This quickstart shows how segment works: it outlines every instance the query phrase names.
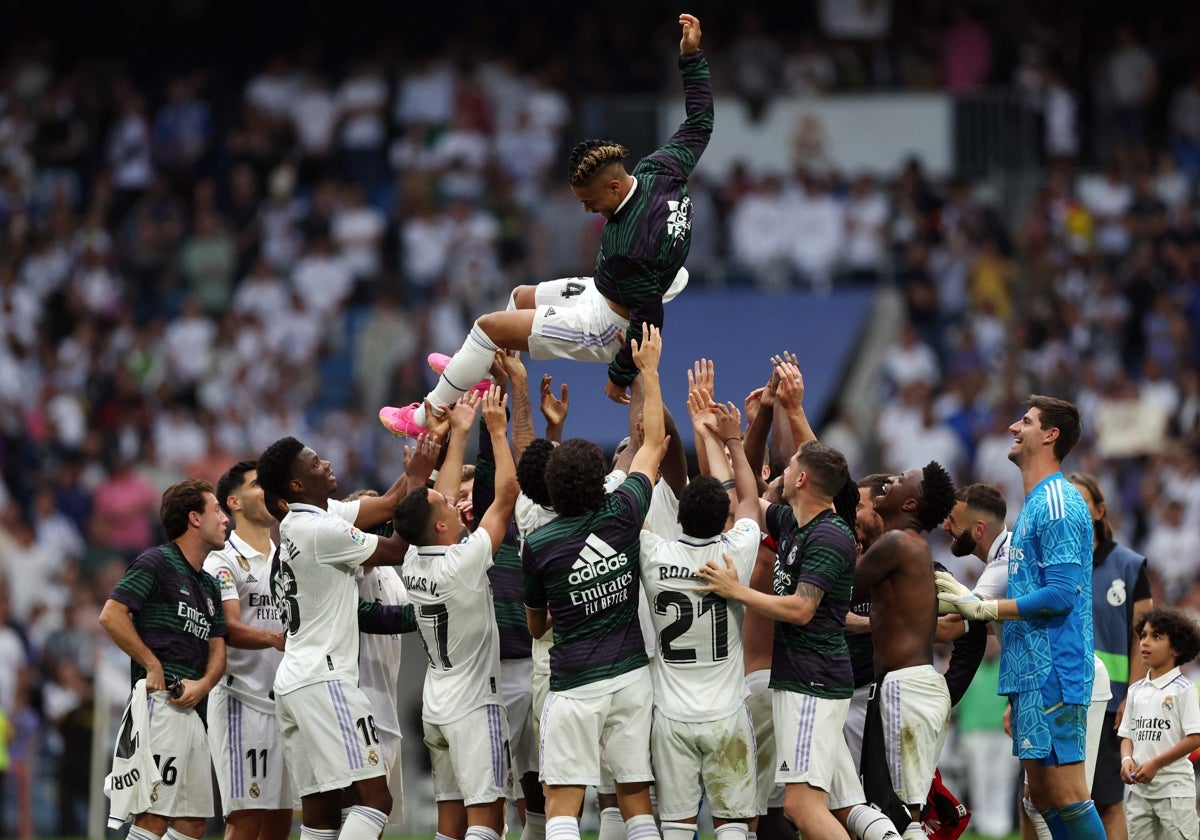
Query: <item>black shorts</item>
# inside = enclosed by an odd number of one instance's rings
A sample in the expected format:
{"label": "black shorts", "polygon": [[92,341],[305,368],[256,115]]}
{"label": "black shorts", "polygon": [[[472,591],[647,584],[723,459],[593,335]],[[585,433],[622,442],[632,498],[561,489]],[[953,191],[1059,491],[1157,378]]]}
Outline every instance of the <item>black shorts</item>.
{"label": "black shorts", "polygon": [[1100,740],[1092,788],[1092,798],[1098,809],[1123,801],[1125,786],[1120,777],[1121,756],[1120,751],[1120,741],[1114,726],[1115,712],[1106,712]]}

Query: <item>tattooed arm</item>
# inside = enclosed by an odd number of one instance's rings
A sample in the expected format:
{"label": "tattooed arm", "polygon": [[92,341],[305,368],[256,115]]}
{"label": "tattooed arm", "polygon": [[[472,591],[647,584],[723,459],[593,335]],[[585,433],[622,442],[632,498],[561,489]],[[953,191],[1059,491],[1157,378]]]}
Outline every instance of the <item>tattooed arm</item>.
{"label": "tattooed arm", "polygon": [[696,572],[707,584],[699,588],[698,592],[711,592],[721,597],[740,601],[747,607],[775,620],[801,625],[807,624],[811,620],[825,593],[820,587],[808,582],[799,582],[795,592],[789,595],[775,595],[756,591],[740,583],[736,569],[727,554],[723,567],[711,561]]}

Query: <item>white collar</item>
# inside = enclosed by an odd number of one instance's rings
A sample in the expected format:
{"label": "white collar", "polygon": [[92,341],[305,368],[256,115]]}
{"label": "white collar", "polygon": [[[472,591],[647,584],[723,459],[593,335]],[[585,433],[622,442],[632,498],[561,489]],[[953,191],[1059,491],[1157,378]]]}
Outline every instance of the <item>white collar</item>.
{"label": "white collar", "polygon": [[1158,689],[1164,688],[1182,674],[1180,668],[1176,666],[1158,677],[1151,679],[1147,677],[1146,682]]}
{"label": "white collar", "polygon": [[638,182],[636,177],[631,176],[633,184],[629,192],[616,209],[613,214],[613,218],[620,212],[623,207],[627,204],[638,188]]}
{"label": "white collar", "polygon": [[[238,555],[246,559],[255,558],[265,558],[269,556],[255,549],[250,545],[234,531],[230,531],[228,538],[229,544]],[[272,539],[270,545],[272,554],[275,546]]]}
{"label": "white collar", "polygon": [[1006,549],[1012,532],[1005,529],[996,537],[990,547],[987,555],[986,564],[990,564],[994,561],[1001,550]]}

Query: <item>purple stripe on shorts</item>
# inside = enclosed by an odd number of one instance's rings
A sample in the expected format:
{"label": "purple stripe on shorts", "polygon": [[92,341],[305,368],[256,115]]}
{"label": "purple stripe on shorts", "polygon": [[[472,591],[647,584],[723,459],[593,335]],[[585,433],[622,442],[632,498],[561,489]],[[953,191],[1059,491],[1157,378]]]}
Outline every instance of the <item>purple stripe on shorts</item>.
{"label": "purple stripe on shorts", "polygon": [[240,727],[240,702],[230,695],[227,700],[227,742],[230,753],[230,789],[231,797],[238,798],[244,796],[244,775],[243,758],[241,750]]}
{"label": "purple stripe on shorts", "polygon": [[494,705],[487,706],[491,739],[493,779],[495,786],[503,788],[504,784],[503,771],[503,745],[502,728],[499,713],[499,707]]}
{"label": "purple stripe on shorts", "polygon": [[334,681],[327,682],[327,684],[333,707],[342,735],[350,770],[361,769],[364,765],[362,752],[358,744],[351,713],[341,685]]}
{"label": "purple stripe on shorts", "polygon": [[616,328],[611,326],[598,335],[593,335],[582,331],[570,330],[558,327],[543,325],[540,332],[543,336],[567,341],[584,346],[603,347],[612,341],[616,333]]}
{"label": "purple stripe on shorts", "polygon": [[898,679],[884,684],[886,700],[889,711],[887,755],[889,767],[894,789],[903,791],[902,732],[902,723],[901,688],[902,684]]}

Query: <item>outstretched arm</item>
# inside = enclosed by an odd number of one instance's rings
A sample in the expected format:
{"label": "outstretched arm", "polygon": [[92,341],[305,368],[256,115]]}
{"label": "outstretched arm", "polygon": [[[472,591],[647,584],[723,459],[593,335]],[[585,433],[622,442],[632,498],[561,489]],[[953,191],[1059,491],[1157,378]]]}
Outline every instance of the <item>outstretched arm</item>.
{"label": "outstretched arm", "polygon": [[496,463],[495,484],[495,499],[483,514],[478,527],[486,532],[491,540],[493,553],[498,550],[512,517],[519,491],[514,460],[507,441],[506,397],[494,386],[483,398],[483,414],[491,440]]}

